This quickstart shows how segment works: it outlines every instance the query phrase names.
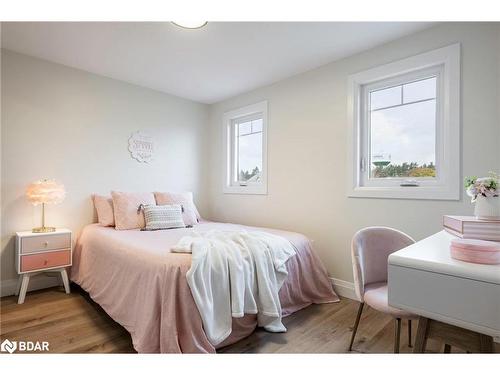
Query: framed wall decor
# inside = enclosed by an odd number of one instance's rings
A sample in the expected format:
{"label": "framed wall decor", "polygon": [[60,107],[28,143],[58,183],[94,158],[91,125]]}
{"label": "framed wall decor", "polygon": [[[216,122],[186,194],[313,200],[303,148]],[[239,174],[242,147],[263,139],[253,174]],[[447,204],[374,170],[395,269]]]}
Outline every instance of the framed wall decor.
{"label": "framed wall decor", "polygon": [[128,149],[131,153],[131,157],[135,159],[139,162],[148,163],[153,160],[154,152],[154,142],[152,137],[145,133],[140,131],[135,131],[137,132],[132,133],[130,137],[128,142],[129,144]]}

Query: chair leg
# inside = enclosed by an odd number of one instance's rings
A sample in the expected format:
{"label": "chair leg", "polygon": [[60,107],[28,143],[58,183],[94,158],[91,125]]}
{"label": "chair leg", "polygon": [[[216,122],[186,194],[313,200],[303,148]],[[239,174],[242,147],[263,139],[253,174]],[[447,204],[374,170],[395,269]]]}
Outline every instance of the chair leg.
{"label": "chair leg", "polygon": [[426,346],[427,342],[429,327],[430,323],[430,319],[423,317],[419,317],[417,329],[415,342],[414,345],[413,353],[425,353]]}
{"label": "chair leg", "polygon": [[364,305],[364,302],[360,303],[355,322],[352,334],[348,351],[352,351],[352,347],[355,337],[358,327],[362,313]]}
{"label": "chair leg", "polygon": [[394,349],[394,353],[399,353],[400,341],[401,322],[401,318],[396,318],[395,321],[395,332]]}
{"label": "chair leg", "polygon": [[412,348],[412,321],[410,320],[408,320],[408,347]]}

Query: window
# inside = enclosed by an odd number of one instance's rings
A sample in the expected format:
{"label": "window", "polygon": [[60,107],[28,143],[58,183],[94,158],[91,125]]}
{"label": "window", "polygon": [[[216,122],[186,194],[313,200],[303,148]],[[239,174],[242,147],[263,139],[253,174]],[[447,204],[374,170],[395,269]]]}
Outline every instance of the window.
{"label": "window", "polygon": [[363,96],[366,101],[366,122],[362,131],[362,136],[368,143],[364,156],[367,170],[367,174],[361,177],[367,177],[363,184],[374,186],[382,184],[382,179],[398,184],[402,180],[408,185],[421,183],[425,180],[434,180],[436,176],[436,146],[437,104],[437,86],[439,78],[439,69],[429,71],[424,71],[408,76],[398,77],[399,85],[381,88],[379,84],[363,86]]}
{"label": "window", "polygon": [[224,193],[252,194],[267,194],[267,188],[267,102],[262,102],[229,112],[224,114],[224,128],[226,151],[226,169],[224,185]]}
{"label": "window", "polygon": [[426,53],[350,76],[349,83],[349,105],[351,129],[349,155],[349,196],[364,197],[426,199],[460,199],[459,166],[459,106],[460,90],[459,44]]}

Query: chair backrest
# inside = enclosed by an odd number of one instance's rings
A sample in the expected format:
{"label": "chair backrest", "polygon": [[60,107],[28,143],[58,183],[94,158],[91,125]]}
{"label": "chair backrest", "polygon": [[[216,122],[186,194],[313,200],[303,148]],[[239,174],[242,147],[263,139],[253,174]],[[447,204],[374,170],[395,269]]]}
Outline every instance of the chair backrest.
{"label": "chair backrest", "polygon": [[415,242],[411,237],[402,232],[392,228],[386,227],[368,227],[358,231],[354,236],[352,240],[352,260],[354,277],[354,281],[356,294],[360,301],[363,301],[364,289],[365,285],[372,283],[387,281],[387,266],[388,256],[392,253],[412,244]]}

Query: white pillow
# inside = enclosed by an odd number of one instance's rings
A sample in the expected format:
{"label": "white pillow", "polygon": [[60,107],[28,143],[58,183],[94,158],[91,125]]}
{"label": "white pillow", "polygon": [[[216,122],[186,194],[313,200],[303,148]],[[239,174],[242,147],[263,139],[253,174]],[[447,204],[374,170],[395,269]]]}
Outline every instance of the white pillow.
{"label": "white pillow", "polygon": [[143,207],[146,226],[143,230],[149,231],[165,229],[182,228],[186,228],[182,215],[182,206],[177,204],[172,205],[164,205],[160,206],[154,205],[144,205]]}

